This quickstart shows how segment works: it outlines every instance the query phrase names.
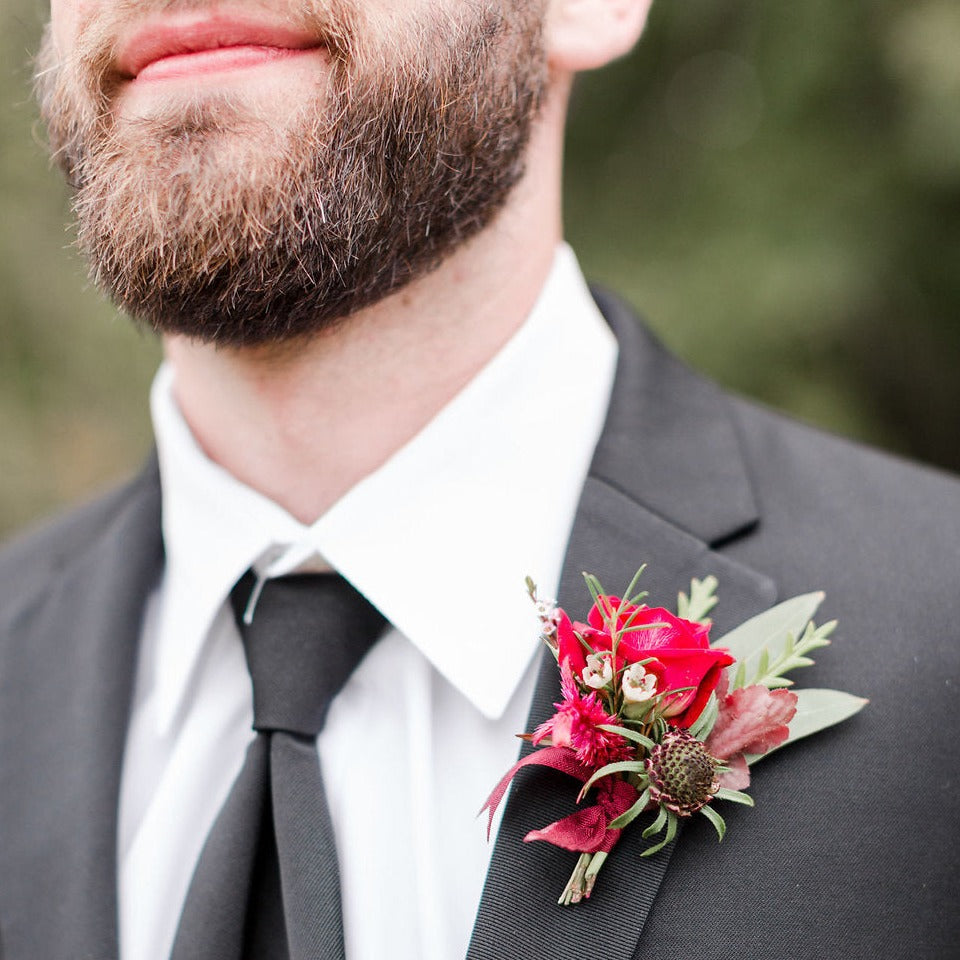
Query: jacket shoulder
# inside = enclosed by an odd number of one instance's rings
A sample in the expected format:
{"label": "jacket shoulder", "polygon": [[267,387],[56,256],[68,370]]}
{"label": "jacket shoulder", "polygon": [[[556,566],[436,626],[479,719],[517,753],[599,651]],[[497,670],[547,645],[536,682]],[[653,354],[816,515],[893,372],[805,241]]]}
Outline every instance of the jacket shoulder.
{"label": "jacket shoulder", "polygon": [[758,535],[743,542],[744,558],[764,566],[779,582],[786,595],[803,592],[813,583],[822,583],[834,602],[847,595],[853,605],[870,606],[904,623],[926,624],[936,619],[938,635],[949,638],[953,657],[959,649],[955,624],[960,614],[960,596],[955,588],[955,574],[960,564],[960,479],[941,470],[836,437],[740,399],[732,399],[747,468],[760,516]]}
{"label": "jacket shoulder", "polygon": [[155,460],[152,456],[143,470],[132,478],[83,505],[69,510],[43,522],[38,526],[16,536],[0,548],[0,619],[6,620],[12,608],[18,608],[42,591],[87,546],[99,538],[113,520],[127,505],[143,496],[155,486],[157,473]]}
{"label": "jacket shoulder", "polygon": [[[816,501],[822,510],[830,501],[842,506],[845,515],[855,520],[867,513],[877,519],[892,523],[899,514],[915,525],[918,517],[936,515],[936,524],[952,537],[960,532],[960,478],[939,468],[911,461],[900,456],[839,437],[763,407],[754,401],[732,396],[732,403],[752,477],[762,496],[771,497],[773,489],[780,490],[782,499],[792,499],[800,508]],[[768,477],[776,481],[775,486],[766,482]]]}

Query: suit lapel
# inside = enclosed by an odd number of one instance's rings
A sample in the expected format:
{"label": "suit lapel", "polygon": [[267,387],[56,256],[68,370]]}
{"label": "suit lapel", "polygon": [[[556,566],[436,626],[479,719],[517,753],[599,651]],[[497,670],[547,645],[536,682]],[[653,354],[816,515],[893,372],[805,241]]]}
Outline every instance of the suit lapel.
{"label": "suit lapel", "polygon": [[[581,572],[592,571],[611,592],[621,592],[642,562],[649,564],[641,582],[653,602],[669,606],[692,577],[713,574],[720,580],[720,603],[715,612],[716,631],[722,632],[776,602],[776,586],[768,577],[721,555],[710,546],[748,534],[759,520],[735,429],[722,393],[664,352],[616,300],[597,298],[620,343],[620,358],[608,415],[582,495],[564,563],[558,600],[582,619],[590,603]],[[539,768],[524,770],[513,786],[496,843],[467,960],[491,960],[520,955],[541,960],[592,956],[600,943],[605,960],[625,960],[634,956],[643,924],[670,861],[670,847],[651,859],[638,857],[646,845],[638,830],[626,831],[605,866],[590,902],[566,910],[555,903],[575,863],[576,855],[542,843],[522,843],[526,832],[572,813],[575,785],[569,777]],[[528,731],[549,717],[560,693],[556,666],[551,655],[544,655],[528,721]]]}
{"label": "suit lapel", "polygon": [[9,629],[16,639],[0,645],[6,659],[0,670],[9,679],[0,693],[0,803],[0,877],[17,877],[17,883],[0,883],[0,926],[5,960],[72,960],[117,957],[116,839],[118,794],[132,684],[145,597],[158,580],[162,562],[159,485],[154,463],[132,486],[97,539],[66,560],[58,578],[39,599],[26,605]]}

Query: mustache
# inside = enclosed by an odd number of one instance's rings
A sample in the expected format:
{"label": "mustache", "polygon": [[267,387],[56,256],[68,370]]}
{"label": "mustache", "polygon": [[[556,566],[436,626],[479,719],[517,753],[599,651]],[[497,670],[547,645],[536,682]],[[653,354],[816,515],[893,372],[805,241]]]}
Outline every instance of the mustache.
{"label": "mustache", "polygon": [[[70,53],[60,50],[48,23],[35,64],[34,82],[41,90],[50,85],[49,73],[70,73],[72,81],[80,83],[93,95],[99,98],[109,94],[124,77],[118,63],[125,40],[147,21],[165,16],[210,12],[223,13],[225,8],[208,0],[116,0],[80,19]],[[286,0],[288,2],[241,0],[228,6],[228,13],[240,16],[252,16],[300,31],[314,39],[317,45],[325,47],[334,61],[349,61],[360,32],[359,25],[360,15],[355,0]]]}
{"label": "mustache", "polygon": [[346,90],[347,80],[363,50],[361,40],[367,31],[356,0],[236,0],[225,7],[210,0],[113,0],[80,18],[67,49],[59,44],[51,22],[46,25],[34,63],[34,92],[46,130],[51,159],[63,172],[69,185],[76,190],[82,183],[85,161],[93,144],[106,145],[114,125],[113,104],[121,86],[128,78],[120,66],[120,54],[126,39],[151,19],[208,11],[255,18],[293,28],[316,40],[316,45],[325,47],[334,68],[334,84]]}

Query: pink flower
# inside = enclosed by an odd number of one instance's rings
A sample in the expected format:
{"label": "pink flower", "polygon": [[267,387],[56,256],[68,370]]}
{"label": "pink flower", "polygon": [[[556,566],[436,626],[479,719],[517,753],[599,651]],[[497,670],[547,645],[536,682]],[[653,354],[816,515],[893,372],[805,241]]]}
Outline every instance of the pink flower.
{"label": "pink flower", "polygon": [[567,662],[575,675],[582,675],[588,653],[613,650],[615,632],[619,635],[616,652],[616,669],[648,659],[646,670],[658,677],[657,693],[662,694],[683,688],[689,688],[665,700],[660,712],[676,727],[687,728],[699,717],[718,681],[723,668],[735,662],[726,650],[709,647],[709,626],[679,618],[664,609],[629,604],[614,596],[601,596],[589,613],[587,624],[572,623],[562,610],[558,625],[558,654],[561,665]]}
{"label": "pink flower", "polygon": [[602,725],[618,725],[617,717],[607,714],[594,691],[584,697],[576,683],[569,660],[562,660],[561,665],[561,686],[564,700],[555,704],[557,711],[552,717],[537,728],[533,735],[532,741],[536,746],[549,739],[554,746],[569,748],[574,751],[579,762],[592,770],[613,762],[629,758],[633,751],[628,741],[618,735],[597,728]]}

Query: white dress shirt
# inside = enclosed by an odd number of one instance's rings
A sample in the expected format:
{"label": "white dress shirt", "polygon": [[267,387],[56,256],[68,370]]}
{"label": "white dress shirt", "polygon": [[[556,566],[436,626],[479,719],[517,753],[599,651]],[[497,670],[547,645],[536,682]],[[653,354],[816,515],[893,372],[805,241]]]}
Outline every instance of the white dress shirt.
{"label": "white dress shirt", "polygon": [[465,955],[491,851],[477,810],[518,752],[515,734],[524,730],[539,643],[537,619],[524,587],[525,575],[535,578],[543,596],[554,595],[581,487],[604,419],[616,363],[616,343],[589,295],[571,250],[559,247],[549,280],[527,322],[470,384],[390,460],[355,486],[312,526],[306,526],[208,460],[194,441],[172,397],[173,369],[160,367],[151,396],[163,488],[164,578],[148,602],[120,798],[119,861],[121,960],[158,960],[169,955],[186,892],[204,841],[240,768],[252,733],[251,681],[226,599],[235,581],[252,565],[271,576],[323,562],[335,568],[375,604],[392,624],[335,700],[317,745],[339,850],[347,960],[448,960]]}

